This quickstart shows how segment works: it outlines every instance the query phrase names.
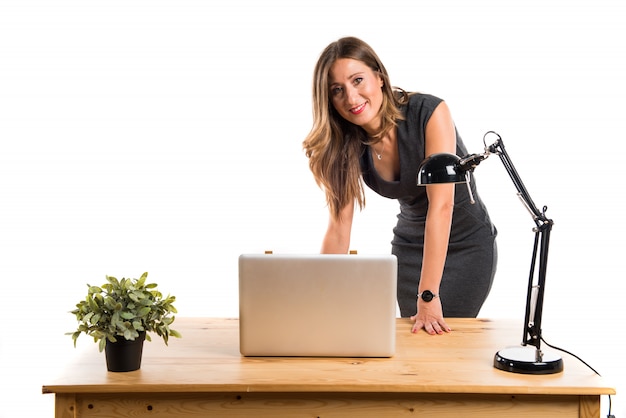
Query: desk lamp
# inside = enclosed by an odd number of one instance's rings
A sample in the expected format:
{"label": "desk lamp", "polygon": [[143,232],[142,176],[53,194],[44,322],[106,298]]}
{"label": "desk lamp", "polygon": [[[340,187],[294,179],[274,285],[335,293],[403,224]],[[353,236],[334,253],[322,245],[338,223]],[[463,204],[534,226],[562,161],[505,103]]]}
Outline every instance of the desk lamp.
{"label": "desk lamp", "polygon": [[[417,186],[441,183],[467,183],[471,204],[475,203],[470,186],[470,173],[491,154],[498,154],[516,188],[518,196],[530,214],[536,225],[533,229],[535,237],[528,283],[524,326],[521,346],[507,347],[497,352],[494,357],[494,368],[506,371],[527,374],[549,374],[561,372],[563,368],[562,359],[556,355],[541,351],[542,332],[541,325],[550,232],[554,222],[546,217],[546,205],[541,212],[535,206],[506,151],[500,135],[490,130],[484,136],[485,152],[481,154],[471,154],[461,158],[453,154],[444,153],[434,154],[426,158],[419,167],[417,177]],[[486,138],[491,133],[498,138],[492,145],[486,146]],[[538,260],[537,276],[535,269]]]}

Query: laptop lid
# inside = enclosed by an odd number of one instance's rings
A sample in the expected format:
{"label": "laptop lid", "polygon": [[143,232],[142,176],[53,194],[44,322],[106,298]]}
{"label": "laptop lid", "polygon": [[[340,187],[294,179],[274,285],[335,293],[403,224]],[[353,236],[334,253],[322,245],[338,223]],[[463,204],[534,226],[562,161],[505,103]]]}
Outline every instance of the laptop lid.
{"label": "laptop lid", "polygon": [[393,357],[395,347],[397,258],[393,255],[319,254],[302,255],[292,254],[242,254],[239,258],[239,299],[240,353],[245,356],[321,356],[344,357]]}

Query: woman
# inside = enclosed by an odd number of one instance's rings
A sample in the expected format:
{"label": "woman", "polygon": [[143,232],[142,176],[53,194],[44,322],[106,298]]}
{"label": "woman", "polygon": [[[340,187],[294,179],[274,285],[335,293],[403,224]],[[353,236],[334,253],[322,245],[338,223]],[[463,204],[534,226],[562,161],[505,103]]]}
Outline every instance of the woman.
{"label": "woman", "polygon": [[332,43],[321,54],[314,71],[313,96],[313,128],[303,143],[315,181],[325,191],[330,217],[321,253],[346,253],[349,248],[354,209],[357,204],[361,210],[365,205],[363,182],[380,195],[399,200],[400,208],[392,242],[392,252],[398,258],[398,302],[401,315],[414,321],[412,332],[423,329],[430,334],[441,334],[451,330],[443,317],[476,317],[490,290],[496,267],[497,255],[495,241],[496,231],[472,181],[475,204],[471,204],[465,185],[442,184],[420,187],[416,185],[417,168],[424,158],[435,153],[448,152],[463,156],[468,153],[457,132],[446,103],[432,95],[409,93],[391,86],[387,71],[373,49],[359,38],[347,37]]}

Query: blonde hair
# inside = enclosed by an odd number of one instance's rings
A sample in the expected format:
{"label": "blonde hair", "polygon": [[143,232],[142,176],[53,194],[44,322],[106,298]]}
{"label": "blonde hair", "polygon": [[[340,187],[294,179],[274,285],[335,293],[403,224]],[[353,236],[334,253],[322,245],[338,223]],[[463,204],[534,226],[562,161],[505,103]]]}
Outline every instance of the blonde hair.
{"label": "blonde hair", "polygon": [[[313,127],[303,143],[304,152],[309,159],[309,165],[318,186],[324,190],[331,214],[335,219],[339,218],[341,209],[347,205],[356,201],[361,210],[365,205],[365,199],[359,159],[365,146],[377,143],[403,118],[398,106],[407,102],[408,96],[405,91],[391,86],[387,71],[375,52],[368,44],[355,37],[345,37],[329,44],[321,54],[314,69],[313,86]],[[381,125],[379,132],[369,138],[362,128],[343,119],[335,109],[329,97],[329,71],[334,62],[342,58],[348,58],[360,61],[373,70],[383,81],[382,91],[383,99],[380,111]]]}

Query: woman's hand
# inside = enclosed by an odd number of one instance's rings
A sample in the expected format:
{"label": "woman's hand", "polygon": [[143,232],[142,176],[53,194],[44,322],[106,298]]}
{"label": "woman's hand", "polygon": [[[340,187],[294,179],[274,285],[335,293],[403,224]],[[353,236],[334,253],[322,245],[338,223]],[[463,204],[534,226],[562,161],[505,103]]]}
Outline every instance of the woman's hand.
{"label": "woman's hand", "polygon": [[436,298],[430,302],[425,302],[420,299],[418,301],[418,313],[410,318],[411,320],[415,322],[412,328],[412,332],[415,333],[423,328],[429,335],[442,334],[445,332],[450,332],[451,328],[446,323],[443,317],[442,307],[440,298]]}

